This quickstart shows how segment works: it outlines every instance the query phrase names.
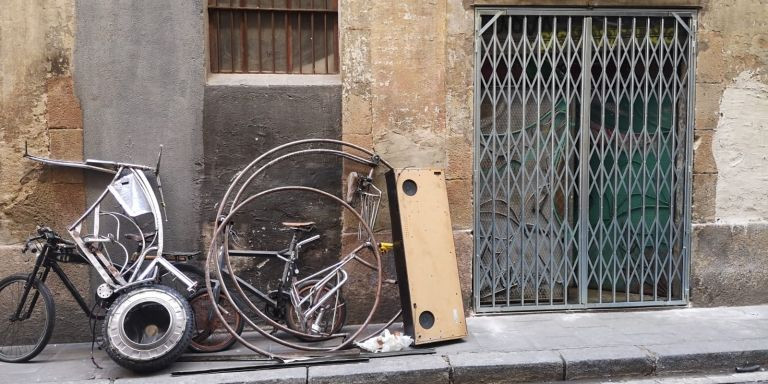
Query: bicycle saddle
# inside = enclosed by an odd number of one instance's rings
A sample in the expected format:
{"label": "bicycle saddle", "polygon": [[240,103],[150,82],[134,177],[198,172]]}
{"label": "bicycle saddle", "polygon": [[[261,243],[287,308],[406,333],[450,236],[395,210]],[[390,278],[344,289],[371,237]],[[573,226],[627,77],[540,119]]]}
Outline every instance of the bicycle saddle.
{"label": "bicycle saddle", "polygon": [[284,222],[283,221],[282,226],[289,229],[298,230],[309,231],[314,228],[315,222],[310,221],[308,222]]}

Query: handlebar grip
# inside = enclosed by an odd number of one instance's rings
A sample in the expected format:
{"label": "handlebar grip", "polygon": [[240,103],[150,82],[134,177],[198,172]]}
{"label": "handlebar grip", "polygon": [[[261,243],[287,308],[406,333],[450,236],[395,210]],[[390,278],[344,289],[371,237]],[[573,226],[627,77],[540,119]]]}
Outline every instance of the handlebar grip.
{"label": "handlebar grip", "polygon": [[29,244],[33,241],[41,240],[45,238],[44,237],[43,235],[39,236],[33,237],[28,238],[24,245],[24,246],[22,249],[22,253],[26,253],[30,248]]}

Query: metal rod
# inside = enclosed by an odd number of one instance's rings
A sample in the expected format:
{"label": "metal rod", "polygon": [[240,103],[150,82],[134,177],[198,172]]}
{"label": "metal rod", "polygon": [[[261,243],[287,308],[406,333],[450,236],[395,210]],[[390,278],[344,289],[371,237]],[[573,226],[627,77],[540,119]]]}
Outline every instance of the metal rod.
{"label": "metal rod", "polygon": [[299,73],[303,73],[303,53],[302,42],[303,38],[301,20],[301,13],[297,14],[298,24],[298,39],[299,47],[298,51],[299,55]]}
{"label": "metal rod", "polygon": [[[330,73],[329,68],[329,63],[328,40],[328,17],[327,13],[323,13],[323,47],[324,45],[323,55],[325,63],[325,73]],[[325,0],[325,5],[327,9],[327,0]]]}
{"label": "metal rod", "polygon": [[[230,19],[230,47],[231,51],[230,55],[231,61],[231,72],[235,73],[235,63],[236,59],[235,56],[236,52],[235,47],[235,36],[234,11],[229,11]],[[230,5],[233,1],[235,0],[230,0]]]}
{"label": "metal rod", "polygon": [[219,72],[219,63],[220,51],[218,46],[219,26],[220,11],[214,10],[209,10],[209,16],[210,20],[209,27],[209,36],[211,40],[210,52],[211,64],[211,72],[215,73]]}
{"label": "metal rod", "polygon": [[312,47],[311,51],[312,55],[312,74],[316,73],[315,64],[316,59],[315,54],[315,44],[316,46],[315,37],[315,27],[314,18],[315,14],[313,13],[311,14],[310,15],[310,40],[312,43]]}
{"label": "metal rod", "polygon": [[[340,68],[340,62],[339,64],[340,58],[339,38],[338,25],[338,15],[337,13],[333,15],[335,21],[333,24],[333,31],[334,38],[333,42],[334,54],[334,72],[339,74]],[[336,10],[338,7],[337,0],[333,0],[333,1],[336,6]]]}
{"label": "metal rod", "polygon": [[208,9],[217,10],[227,10],[255,12],[277,12],[284,13],[282,12],[293,13],[306,13],[329,14],[334,14],[338,12],[335,10],[320,9],[302,8],[292,8],[270,7],[229,7],[213,6],[209,6]]}
{"label": "metal rod", "polygon": [[[291,25],[288,12],[285,12],[284,15],[285,28],[286,48],[286,73],[293,73],[293,60],[292,42]],[[291,6],[291,0],[287,0],[287,6],[290,10]]]}
{"label": "metal rod", "polygon": [[581,120],[579,130],[581,134],[580,141],[579,201],[579,233],[580,237],[579,246],[579,302],[585,305],[588,301],[588,269],[589,265],[588,244],[589,220],[589,180],[590,120],[591,90],[590,72],[592,59],[591,44],[592,19],[586,16],[583,20],[582,35],[581,109],[580,114]]}
{"label": "metal rod", "polygon": [[[249,72],[248,53],[249,44],[248,43],[248,36],[247,29],[248,25],[247,18],[247,12],[242,12],[241,28],[241,45],[242,55],[241,72],[245,73]],[[245,5],[245,0],[241,0],[241,5]]]}

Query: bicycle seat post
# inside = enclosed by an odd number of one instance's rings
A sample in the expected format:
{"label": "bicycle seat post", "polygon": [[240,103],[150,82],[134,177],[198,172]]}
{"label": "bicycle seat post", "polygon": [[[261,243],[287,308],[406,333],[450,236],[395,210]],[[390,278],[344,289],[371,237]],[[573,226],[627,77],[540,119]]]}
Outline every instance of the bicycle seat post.
{"label": "bicycle seat post", "polygon": [[292,230],[292,237],[289,249],[291,259],[295,261],[298,257],[298,251],[303,245],[319,238],[319,234],[306,239],[301,239],[302,235],[310,232],[314,230],[315,222],[310,221],[306,222],[283,222],[282,225],[284,230]]}
{"label": "bicycle seat post", "polygon": [[295,251],[295,247],[300,241],[302,234],[310,232],[314,230],[315,222],[309,221],[305,222],[282,222],[283,230],[292,230],[291,251]]}

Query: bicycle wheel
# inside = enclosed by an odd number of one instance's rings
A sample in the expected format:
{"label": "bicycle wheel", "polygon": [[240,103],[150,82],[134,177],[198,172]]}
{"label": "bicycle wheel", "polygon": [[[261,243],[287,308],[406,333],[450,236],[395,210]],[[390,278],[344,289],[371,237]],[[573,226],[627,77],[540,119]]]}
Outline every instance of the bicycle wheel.
{"label": "bicycle wheel", "polygon": [[0,282],[0,361],[7,362],[24,362],[33,358],[42,351],[50,339],[54,328],[55,314],[55,309],[52,295],[46,286],[38,280],[34,281],[22,308],[20,319],[13,319],[23,295],[28,276],[24,274],[15,274],[7,277]]}
{"label": "bicycle wheel", "polygon": [[[217,352],[225,350],[231,347],[238,340],[223,325],[220,318],[215,314],[212,308],[212,302],[207,292],[203,291],[193,297],[190,301],[195,317],[196,330],[193,332],[193,336],[190,345],[190,349],[199,352]],[[234,329],[238,335],[242,333],[244,327],[244,323],[239,312],[237,312],[230,301],[222,294],[218,301],[218,305],[224,310],[224,316],[228,324]]]}
{"label": "bicycle wheel", "polygon": [[[211,272],[219,278],[223,292],[242,298],[246,308],[239,308],[247,325],[268,341],[292,348],[309,351],[341,350],[352,344],[370,323],[377,310],[380,298],[382,269],[380,254],[373,233],[357,211],[347,203],[333,194],[315,188],[300,186],[287,186],[274,188],[256,193],[237,203],[219,224],[211,241],[207,262],[218,267]],[[285,223],[300,220],[311,222],[313,217],[327,217],[332,209],[335,218],[339,211],[330,208],[329,201],[342,207],[344,214],[348,214],[361,223],[365,233],[362,239],[348,236],[338,231],[340,222],[336,220],[323,221],[313,229],[316,234],[301,240],[298,244],[308,239],[311,243],[303,243],[300,258],[301,270],[292,271],[299,278],[315,280],[336,279],[336,274],[341,273],[339,284],[346,290],[364,289],[372,293],[371,300],[365,301],[357,308],[349,308],[345,305],[333,310],[345,309],[348,315],[353,315],[358,324],[346,337],[339,337],[337,342],[314,346],[292,342],[285,339],[289,335],[318,341],[318,336],[294,329],[286,324],[287,302],[278,303],[276,317],[262,311],[260,303],[250,300],[246,292],[253,286],[262,292],[270,292],[269,286],[263,287],[255,284],[283,283],[281,272],[286,271],[284,265],[256,264],[251,269],[258,271],[255,277],[247,277],[248,269],[243,269],[242,277],[234,276],[231,271],[239,272],[232,263],[229,252],[230,231],[229,226],[232,222],[249,223],[236,218],[259,209],[259,215],[270,217],[269,221],[275,223],[248,229],[248,224],[242,224],[243,229],[259,236],[249,238],[248,249],[258,251],[262,242],[287,243],[288,233],[282,227],[291,227]],[[268,356],[276,355],[242,338],[237,338],[243,345],[256,352]],[[331,320],[323,333],[320,337],[326,337],[334,327],[335,320]],[[221,263],[230,274],[225,278],[218,268]],[[293,325],[299,329],[307,329],[308,321]],[[261,326],[257,321],[265,322],[272,330]],[[267,245],[265,249],[276,249]]]}
{"label": "bicycle wheel", "polygon": [[[229,333],[212,310],[210,298],[205,290],[200,290],[189,298],[195,318],[195,327],[190,344],[190,349],[197,352],[218,352],[228,349],[237,341],[236,337]],[[228,324],[236,330],[238,335],[242,333],[244,325],[240,313],[235,311],[228,299],[218,301],[230,315],[225,315]],[[202,269],[192,264],[184,263],[173,263],[175,267],[189,277],[198,282],[198,287],[205,287],[205,274]],[[171,274],[166,274],[160,281],[165,285],[171,286],[182,294],[186,293],[186,288]]]}
{"label": "bicycle wheel", "polygon": [[[338,333],[345,324],[347,314],[346,307],[346,303],[340,291],[338,295],[334,295],[330,297],[322,304],[320,308],[302,322],[299,318],[297,310],[292,303],[288,303],[285,316],[286,324],[294,330],[310,336],[296,334],[295,337],[304,341],[317,341],[326,340],[332,337],[332,335]],[[318,301],[332,289],[326,285],[313,294],[313,297],[302,305],[298,310],[305,311]],[[316,287],[317,281],[309,281],[297,290],[300,297],[310,294],[311,290]]]}

